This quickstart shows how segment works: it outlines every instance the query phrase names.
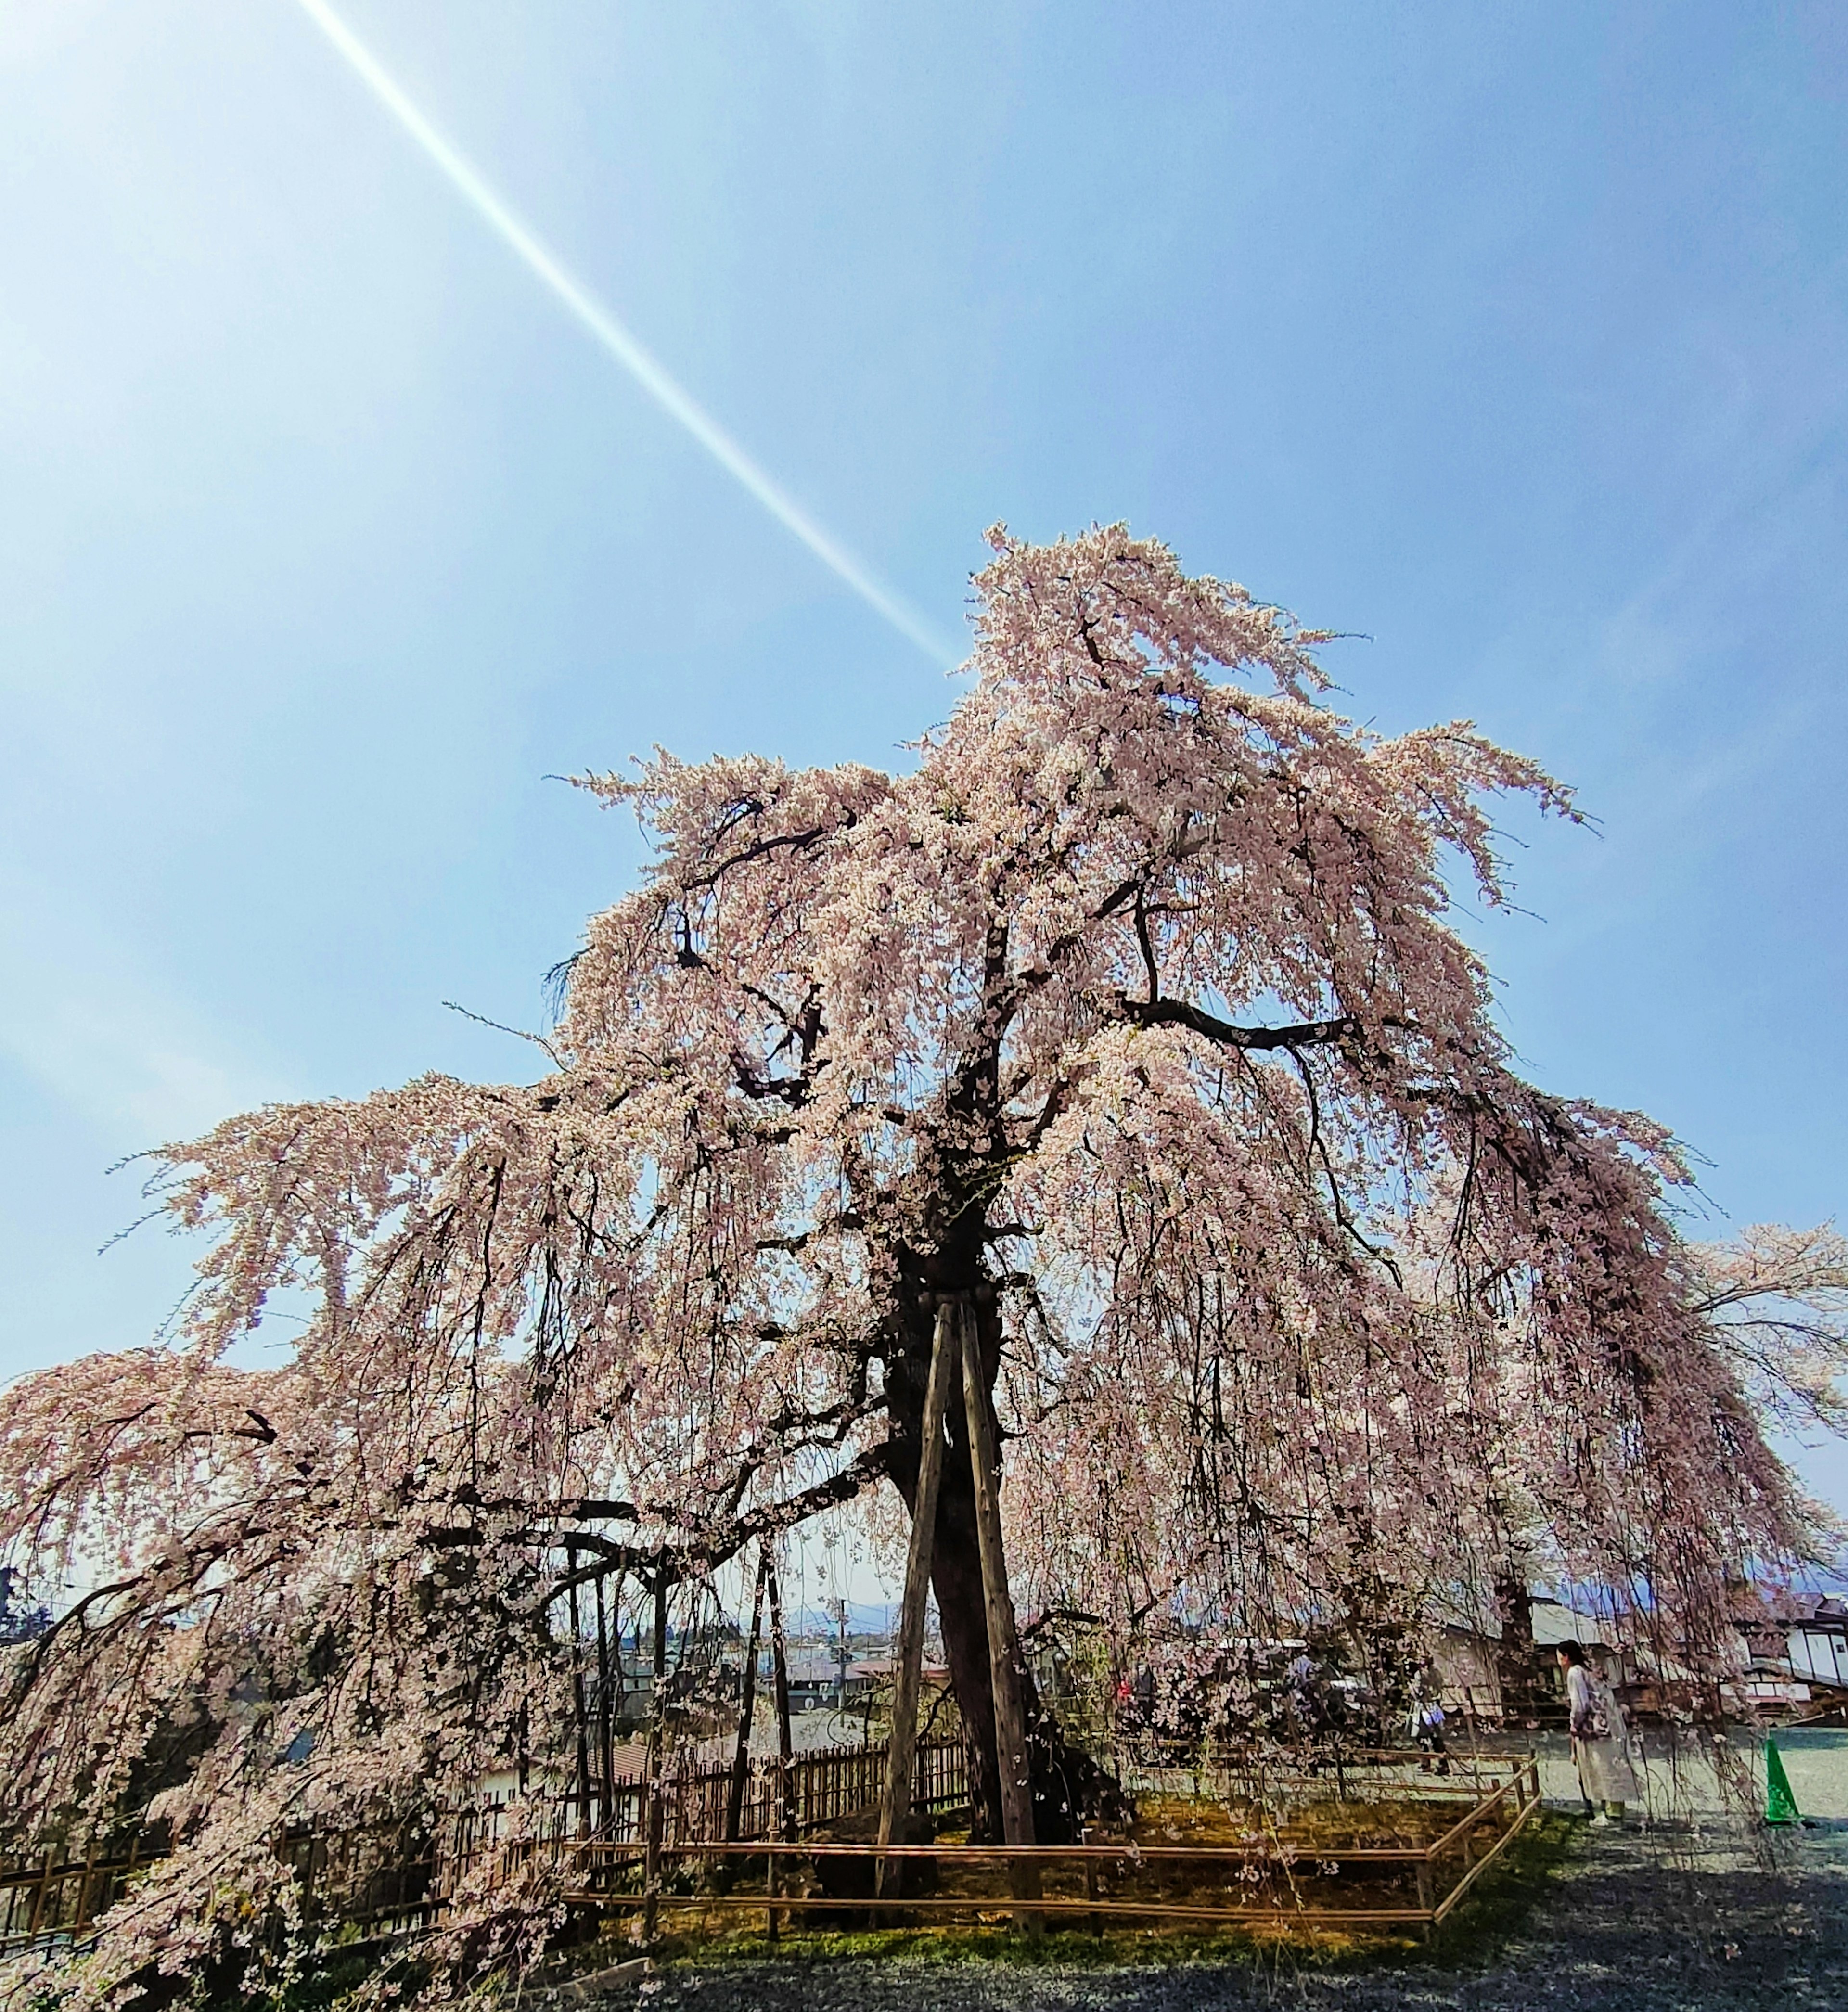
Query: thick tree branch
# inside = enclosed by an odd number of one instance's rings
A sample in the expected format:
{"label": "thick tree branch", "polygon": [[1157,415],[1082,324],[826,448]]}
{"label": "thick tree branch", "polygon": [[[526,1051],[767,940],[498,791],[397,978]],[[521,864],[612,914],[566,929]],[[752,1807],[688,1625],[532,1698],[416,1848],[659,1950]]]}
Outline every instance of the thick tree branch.
{"label": "thick tree branch", "polygon": [[1272,1028],[1247,1028],[1217,1017],[1185,1001],[1172,1000],[1137,1001],[1124,995],[1117,1001],[1121,1015],[1143,1026],[1170,1025],[1183,1026],[1223,1046],[1244,1051],[1267,1051],[1336,1045],[1359,1039],[1361,1023],[1350,1017]]}

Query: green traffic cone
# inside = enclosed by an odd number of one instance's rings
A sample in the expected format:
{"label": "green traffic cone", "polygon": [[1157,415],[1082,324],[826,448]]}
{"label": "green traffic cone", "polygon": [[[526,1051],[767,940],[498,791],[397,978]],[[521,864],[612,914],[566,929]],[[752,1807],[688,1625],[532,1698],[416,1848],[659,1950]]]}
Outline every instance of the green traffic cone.
{"label": "green traffic cone", "polygon": [[1768,1736],[1766,1743],[1767,1796],[1765,1820],[1768,1825],[1786,1825],[1800,1821],[1800,1814],[1789,1784],[1782,1757],[1775,1739]]}

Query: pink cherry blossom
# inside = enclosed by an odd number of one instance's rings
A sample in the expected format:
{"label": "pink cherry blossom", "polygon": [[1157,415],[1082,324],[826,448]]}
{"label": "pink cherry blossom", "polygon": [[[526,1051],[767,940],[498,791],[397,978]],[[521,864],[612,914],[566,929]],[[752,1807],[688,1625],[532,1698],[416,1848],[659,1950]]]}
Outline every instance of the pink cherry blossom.
{"label": "pink cherry blossom", "polygon": [[[1413,1632],[1518,1568],[1600,1586],[1614,1621],[1683,1668],[1717,1675],[1730,1654],[1729,1575],[1782,1570],[1826,1535],[1763,1434],[1768,1411],[1832,1407],[1848,1261],[1832,1233],[1757,1232],[1717,1253],[1684,1241],[1669,1202],[1687,1173],[1661,1128],[1523,1083],[1492,1015],[1487,972],[1450,924],[1450,875],[1491,907],[1507,898],[1489,810],[1507,792],[1573,819],[1570,792],[1461,723],[1382,739],[1331,709],[1311,632],[1117,526],[1041,548],[993,533],[967,691],[905,773],[656,756],[583,787],[639,815],[655,850],[640,886],[590,920],[539,1080],[492,1087],[433,1076],[364,1099],[269,1107],[166,1151],[159,1191],[177,1226],[204,1237],[195,1292],[164,1343],[29,1377],[0,1399],[0,1540],[30,1585],[77,1586],[44,1637],[9,1653],[0,1761],[16,1839],[102,1826],[161,1760],[156,1805],[181,1845],[69,1977],[100,2003],[151,1959],[184,1962],[286,1897],[273,1840],[292,1825],[428,1825],[494,1768],[521,1769],[532,1814],[570,1773],[571,1657],[562,1597],[595,1573],[686,1586],[821,1511],[915,1485],[924,1379],[938,1297],[969,1293],[1007,1439],[1005,1497],[1018,1604],[1092,1615],[1120,1667],[1168,1650],[1235,1701],[1250,1686],[1223,1649],[1388,1611]],[[972,1498],[961,1417],[940,1503],[935,1582],[952,1675],[969,1724],[992,1722]],[[557,1897],[544,1868],[458,1896],[430,1989],[531,1953]],[[254,1372],[226,1363],[279,1294],[309,1314],[283,1366]],[[975,1757],[983,1804],[995,1801],[993,1737]]]}

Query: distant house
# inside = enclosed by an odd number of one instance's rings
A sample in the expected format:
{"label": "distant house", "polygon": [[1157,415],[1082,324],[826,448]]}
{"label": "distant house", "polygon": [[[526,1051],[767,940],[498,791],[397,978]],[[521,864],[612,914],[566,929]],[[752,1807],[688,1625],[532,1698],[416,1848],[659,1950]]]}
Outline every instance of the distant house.
{"label": "distant house", "polygon": [[1778,1595],[1761,1600],[1754,1596],[1741,1614],[1740,1639],[1746,1664],[1740,1688],[1753,1704],[1802,1710],[1817,1700],[1817,1692],[1848,1693],[1848,1602],[1839,1596]]}
{"label": "distant house", "polygon": [[[849,1666],[847,1674],[849,1684],[857,1695],[865,1689],[888,1686],[896,1681],[897,1660],[890,1655],[878,1655],[856,1661]],[[947,1686],[951,1680],[947,1667],[925,1660],[920,1664],[921,1687],[926,1693]]]}
{"label": "distant house", "polygon": [[791,1711],[812,1711],[861,1700],[879,1679],[874,1663],[855,1660],[844,1663],[840,1650],[834,1645],[818,1648],[796,1646],[787,1651],[787,1660]]}
{"label": "distant house", "polygon": [[[1501,1690],[1502,1625],[1492,1612],[1469,1614],[1452,1612],[1440,1617],[1439,1639],[1434,1654],[1445,1703],[1466,1718],[1500,1723],[1508,1715]],[[1550,1695],[1555,1690],[1563,1704],[1563,1679],[1555,1667],[1555,1651],[1567,1641],[1575,1640],[1621,1684],[1630,1675],[1597,1614],[1577,1609],[1548,1593],[1535,1592],[1530,1600],[1532,1675],[1542,1696],[1539,1711],[1546,1718],[1556,1708]],[[1530,1698],[1515,1708],[1523,1712],[1535,1709]]]}
{"label": "distant house", "polygon": [[1793,1676],[1848,1691],[1848,1602],[1836,1596],[1818,1600],[1807,1614],[1790,1621],[1786,1632],[1787,1653]]}

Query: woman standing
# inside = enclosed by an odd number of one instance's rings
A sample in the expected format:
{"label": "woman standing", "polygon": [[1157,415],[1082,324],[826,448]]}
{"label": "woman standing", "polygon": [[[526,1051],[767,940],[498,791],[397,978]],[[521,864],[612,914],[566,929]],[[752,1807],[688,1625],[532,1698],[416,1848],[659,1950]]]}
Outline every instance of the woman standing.
{"label": "woman standing", "polygon": [[1625,1803],[1639,1796],[1629,1734],[1618,1705],[1604,1679],[1588,1665],[1582,1646],[1575,1639],[1560,1645],[1557,1656],[1565,1672],[1572,1751],[1583,1796],[1596,1810],[1593,1823],[1599,1828],[1623,1821]]}
{"label": "woman standing", "polygon": [[1441,1676],[1434,1662],[1428,1661],[1422,1666],[1414,1685],[1410,1716],[1411,1738],[1425,1757],[1421,1760],[1421,1771],[1447,1775],[1450,1768],[1445,1733],[1446,1714],[1441,1700]]}

